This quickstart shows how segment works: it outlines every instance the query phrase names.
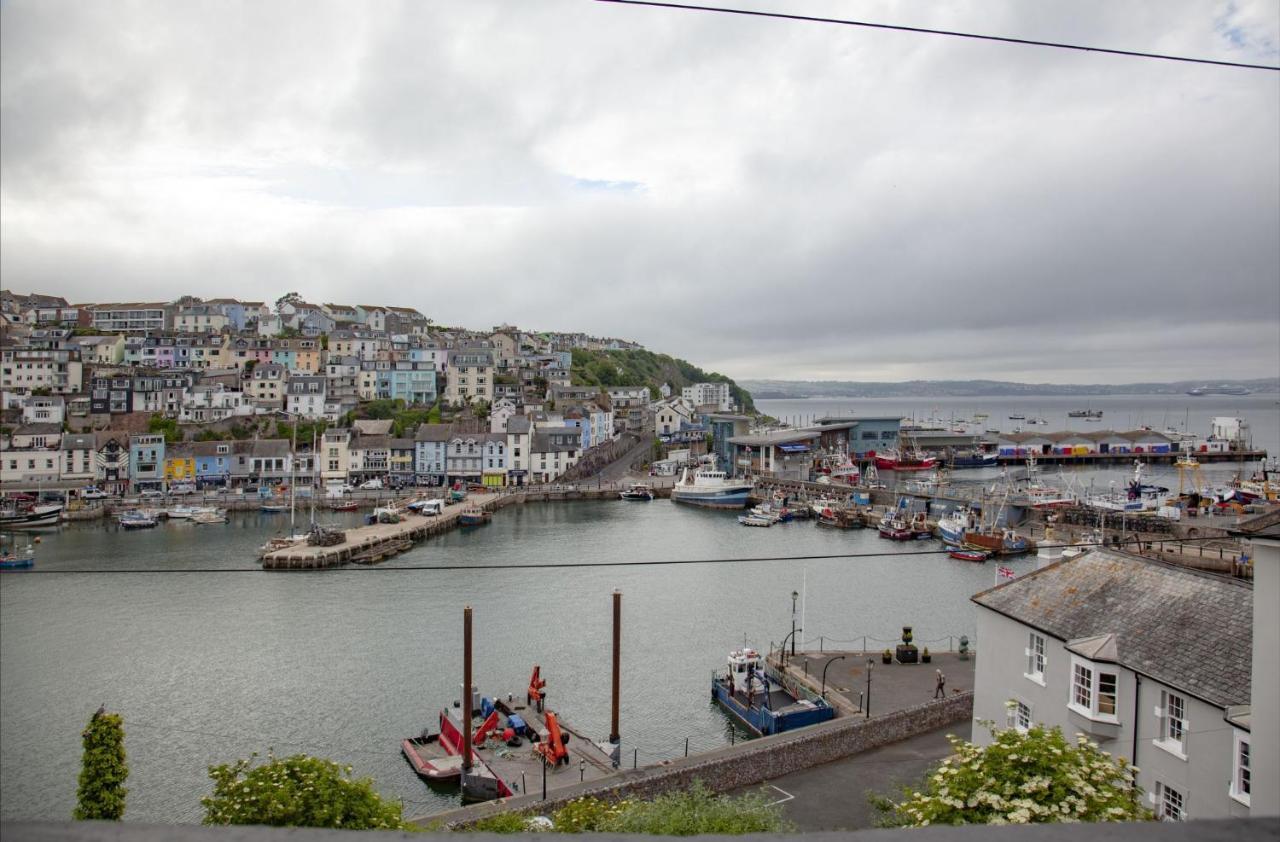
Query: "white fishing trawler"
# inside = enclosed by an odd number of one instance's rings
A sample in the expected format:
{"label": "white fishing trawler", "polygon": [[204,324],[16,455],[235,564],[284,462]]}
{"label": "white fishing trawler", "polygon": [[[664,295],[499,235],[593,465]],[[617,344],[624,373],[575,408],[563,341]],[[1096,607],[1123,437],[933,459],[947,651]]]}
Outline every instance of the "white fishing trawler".
{"label": "white fishing trawler", "polygon": [[685,468],[680,482],[673,487],[670,498],[676,502],[711,508],[738,509],[745,507],[753,484],[752,480],[730,479],[724,471],[716,469],[714,459],[691,473],[690,468]]}

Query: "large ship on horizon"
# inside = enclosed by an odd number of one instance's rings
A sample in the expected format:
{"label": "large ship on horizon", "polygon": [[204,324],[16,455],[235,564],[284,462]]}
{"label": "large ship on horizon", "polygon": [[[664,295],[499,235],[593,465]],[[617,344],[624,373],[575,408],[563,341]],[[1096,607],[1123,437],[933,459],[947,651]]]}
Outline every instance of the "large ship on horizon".
{"label": "large ship on horizon", "polygon": [[1243,396],[1252,394],[1252,390],[1242,386],[1235,386],[1227,384],[1214,386],[1208,385],[1194,388],[1187,390],[1186,394],[1193,396]]}

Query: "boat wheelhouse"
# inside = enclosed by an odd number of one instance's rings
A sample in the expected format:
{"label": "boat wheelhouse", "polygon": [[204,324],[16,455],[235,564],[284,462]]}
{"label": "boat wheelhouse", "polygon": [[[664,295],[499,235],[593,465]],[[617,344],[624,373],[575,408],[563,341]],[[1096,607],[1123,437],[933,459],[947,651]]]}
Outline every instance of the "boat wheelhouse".
{"label": "boat wheelhouse", "polygon": [[834,717],[834,710],[823,698],[798,699],[781,684],[768,675],[762,656],[755,649],[745,648],[729,652],[725,674],[715,674],[712,680],[712,698],[735,719],[756,735],[770,735],[830,720]]}

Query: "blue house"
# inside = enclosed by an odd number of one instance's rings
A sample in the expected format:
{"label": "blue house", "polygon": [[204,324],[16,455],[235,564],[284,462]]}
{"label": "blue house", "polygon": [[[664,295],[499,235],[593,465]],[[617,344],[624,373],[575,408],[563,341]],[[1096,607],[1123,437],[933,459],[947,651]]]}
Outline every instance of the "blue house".
{"label": "blue house", "polygon": [[377,393],[380,398],[403,399],[407,405],[429,405],[435,402],[437,396],[436,373],[429,363],[398,363],[395,369],[378,371]]}
{"label": "blue house", "polygon": [[164,435],[146,434],[130,436],[130,477],[132,490],[136,492],[147,489],[163,490],[164,482],[165,440]]}
{"label": "blue house", "polygon": [[195,472],[197,485],[201,488],[229,486],[234,456],[232,452],[232,443],[215,441],[196,442],[191,445],[195,461]]}
{"label": "blue house", "polygon": [[445,424],[420,424],[414,438],[414,471],[417,485],[443,485],[447,475],[447,449],[449,440],[452,436],[451,425]]}

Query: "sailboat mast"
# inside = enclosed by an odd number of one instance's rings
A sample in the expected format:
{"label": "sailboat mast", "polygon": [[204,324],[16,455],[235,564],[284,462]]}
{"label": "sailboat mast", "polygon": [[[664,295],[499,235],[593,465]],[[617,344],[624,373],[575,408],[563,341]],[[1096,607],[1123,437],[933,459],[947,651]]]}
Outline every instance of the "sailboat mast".
{"label": "sailboat mast", "polygon": [[292,439],[290,459],[290,536],[292,537],[295,533],[295,510],[296,488],[296,472],[297,446],[296,438],[297,428],[297,421],[295,417],[292,427]]}
{"label": "sailboat mast", "polygon": [[319,478],[317,440],[317,432],[313,425],[312,458],[312,483],[310,513],[310,521],[313,530],[316,524],[315,515],[316,496],[319,490]]}

